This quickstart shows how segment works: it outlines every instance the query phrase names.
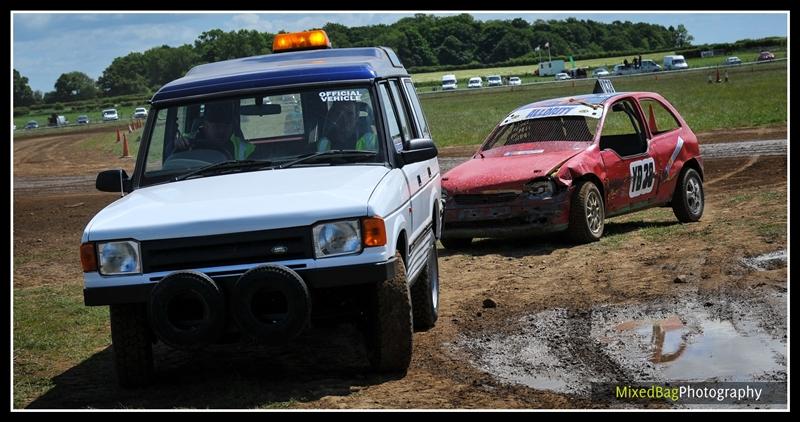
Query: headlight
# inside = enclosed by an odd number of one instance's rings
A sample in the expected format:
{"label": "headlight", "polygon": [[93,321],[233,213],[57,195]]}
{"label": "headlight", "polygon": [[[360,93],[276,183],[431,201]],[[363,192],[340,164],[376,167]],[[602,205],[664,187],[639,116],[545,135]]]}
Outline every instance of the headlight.
{"label": "headlight", "polygon": [[449,199],[449,192],[444,188],[442,188],[441,191],[441,199],[444,203],[445,202]]}
{"label": "headlight", "polygon": [[141,265],[139,243],[135,241],[117,241],[113,242],[99,243],[97,247],[99,262],[99,272],[103,275],[108,275],[131,274],[141,273]]}
{"label": "headlight", "polygon": [[362,247],[362,243],[360,225],[358,220],[343,221],[324,223],[314,226],[313,231],[315,254],[315,258],[320,258],[357,253],[361,251]]}
{"label": "headlight", "polygon": [[527,193],[545,198],[547,197],[551,197],[555,189],[555,186],[553,181],[549,179],[543,180],[536,180],[529,182],[524,186],[523,190]]}

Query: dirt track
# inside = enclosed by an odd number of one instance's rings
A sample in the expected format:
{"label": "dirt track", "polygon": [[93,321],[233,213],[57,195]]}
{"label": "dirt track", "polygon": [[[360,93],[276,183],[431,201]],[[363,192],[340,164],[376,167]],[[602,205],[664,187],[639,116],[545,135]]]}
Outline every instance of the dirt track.
{"label": "dirt track", "polygon": [[[787,275],[784,265],[758,272],[743,265],[741,259],[786,249],[786,155],[707,159],[706,164],[706,211],[700,223],[679,225],[669,209],[657,209],[612,219],[606,224],[607,236],[595,244],[574,246],[555,237],[517,241],[479,240],[467,252],[456,253],[440,249],[441,303],[439,324],[432,331],[416,334],[412,367],[405,377],[393,379],[368,375],[359,335],[350,326],[318,327],[286,348],[268,349],[251,346],[220,346],[196,355],[172,353],[160,346],[155,349],[159,378],[154,388],[143,391],[120,391],[114,382],[110,346],[98,351],[90,358],[76,363],[66,353],[62,361],[54,362],[50,374],[53,386],[40,396],[21,399],[30,408],[91,407],[210,407],[214,408],[267,406],[272,402],[287,402],[290,407],[338,408],[518,408],[605,407],[572,389],[534,387],[524,381],[551,370],[559,380],[577,379],[598,373],[613,380],[630,381],[648,379],[637,371],[649,366],[620,364],[615,349],[599,340],[581,340],[584,332],[609,328],[589,316],[598,314],[613,324],[641,318],[670,319],[674,314],[688,327],[701,308],[718,309],[715,321],[737,321],[742,315],[723,304],[734,302],[759,309],[747,314],[759,335],[769,335],[785,353],[786,328],[779,311],[785,307]],[[14,145],[14,288],[19,289],[64,282],[79,297],[83,280],[76,253],[81,232],[93,214],[119,196],[92,192],[93,173],[120,161],[115,158],[90,154],[78,148],[79,139],[71,137],[20,141]],[[532,347],[528,339],[553,339],[564,335],[563,349],[553,348],[542,360],[544,368],[519,366],[512,360],[486,365],[489,358]],[[759,373],[754,376],[785,379],[785,355],[782,370]],[[577,321],[576,329],[554,330],[562,321]],[[697,342],[695,331],[686,331],[687,342]],[[488,297],[498,305],[492,309],[482,307]],[[39,150],[40,142],[52,143],[54,148]],[[497,335],[514,340],[505,344]],[[574,353],[576,361],[563,360]],[[579,321],[591,322],[581,329]]]}

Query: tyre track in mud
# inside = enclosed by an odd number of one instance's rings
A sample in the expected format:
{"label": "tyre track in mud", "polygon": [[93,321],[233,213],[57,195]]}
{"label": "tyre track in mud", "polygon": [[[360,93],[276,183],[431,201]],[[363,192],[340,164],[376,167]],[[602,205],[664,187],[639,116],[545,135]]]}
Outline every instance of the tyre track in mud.
{"label": "tyre track in mud", "polygon": [[[786,139],[778,140],[735,141],[701,145],[701,154],[704,159],[712,159],[757,156],[787,155],[788,144]],[[456,166],[471,157],[465,156],[459,157],[439,157],[440,168],[442,174]]]}

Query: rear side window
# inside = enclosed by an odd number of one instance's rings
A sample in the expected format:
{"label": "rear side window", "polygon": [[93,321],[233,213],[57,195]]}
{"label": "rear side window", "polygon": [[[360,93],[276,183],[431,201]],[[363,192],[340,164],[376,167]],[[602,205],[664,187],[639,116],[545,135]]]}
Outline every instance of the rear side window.
{"label": "rear side window", "polygon": [[640,102],[643,112],[645,113],[647,124],[650,128],[651,134],[656,135],[674,130],[681,126],[673,114],[660,102],[653,99],[642,99]]}
{"label": "rear side window", "polygon": [[405,79],[404,82],[406,90],[411,101],[412,107],[422,135],[427,138],[432,138],[430,131],[423,112],[414,86],[410,79]]}
{"label": "rear side window", "polygon": [[396,151],[402,151],[403,147],[403,140],[394,105],[393,104],[388,92],[386,84],[380,84],[378,89],[382,108],[385,110],[387,121],[387,126],[389,130],[389,135],[394,145]]}
{"label": "rear side window", "polygon": [[398,117],[404,140],[407,141],[414,138],[413,127],[411,123],[410,117],[403,102],[399,86],[397,81],[393,80],[389,84]]}

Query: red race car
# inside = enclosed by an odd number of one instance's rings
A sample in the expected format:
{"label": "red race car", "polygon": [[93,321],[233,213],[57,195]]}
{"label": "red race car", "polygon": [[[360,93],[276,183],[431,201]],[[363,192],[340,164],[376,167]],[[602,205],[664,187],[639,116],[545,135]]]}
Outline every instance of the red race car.
{"label": "red race car", "polygon": [[701,218],[704,206],[703,179],[703,163],[696,137],[685,121],[670,103],[658,94],[649,92],[601,93],[541,101],[520,107],[507,116],[488,136],[474,156],[446,173],[442,179],[444,210],[442,242],[445,247],[456,249],[468,246],[473,238],[526,236],[549,232],[565,231],[576,242],[596,241],[603,235],[605,218],[652,207],[671,206],[679,222],[694,222]]}

